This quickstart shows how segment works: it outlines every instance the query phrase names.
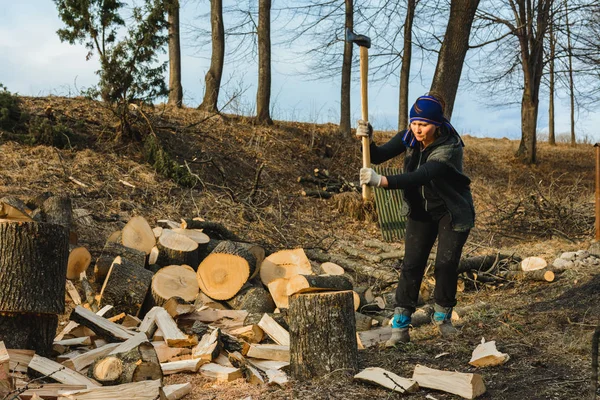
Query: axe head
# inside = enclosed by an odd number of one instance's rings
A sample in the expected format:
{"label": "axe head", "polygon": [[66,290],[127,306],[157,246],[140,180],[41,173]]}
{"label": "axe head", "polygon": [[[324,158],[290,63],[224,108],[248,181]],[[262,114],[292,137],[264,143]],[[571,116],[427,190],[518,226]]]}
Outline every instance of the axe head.
{"label": "axe head", "polygon": [[345,40],[348,42],[354,43],[358,45],[359,46],[369,48],[371,47],[371,42],[370,38],[364,35],[355,35],[350,28],[346,28]]}

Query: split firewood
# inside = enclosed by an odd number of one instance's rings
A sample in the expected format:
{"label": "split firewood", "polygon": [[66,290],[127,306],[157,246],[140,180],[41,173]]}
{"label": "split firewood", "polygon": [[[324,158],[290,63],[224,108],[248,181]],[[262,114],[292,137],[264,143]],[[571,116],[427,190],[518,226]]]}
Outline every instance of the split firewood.
{"label": "split firewood", "polygon": [[384,327],[378,328],[365,331],[356,332],[357,341],[358,349],[364,349],[377,346],[386,342],[391,336],[391,326],[386,326]]}
{"label": "split firewood", "polygon": [[213,362],[223,366],[232,367],[234,367],[233,366],[229,360],[228,356],[225,351],[224,353],[223,350],[213,361]]}
{"label": "split firewood", "polygon": [[161,392],[162,390],[161,399],[168,400],[178,400],[182,398],[193,391],[192,383],[188,382],[187,383],[179,384],[166,385],[162,387]]}
{"label": "split firewood", "polygon": [[96,333],[112,342],[119,342],[127,340],[133,336],[133,334],[119,325],[109,321],[106,319],[81,306],[77,306],[72,312],[70,316],[71,320],[89,328]]}
{"label": "split firewood", "polygon": [[276,344],[281,345],[290,346],[290,336],[287,330],[277,323],[272,317],[265,313],[259,322],[258,325]]}
{"label": "split firewood", "polygon": [[[289,330],[289,326],[287,318],[287,312],[281,312],[277,313],[268,313],[269,317],[273,318],[276,322],[286,330]],[[257,324],[263,317],[265,313],[248,313],[243,322],[244,326],[253,324]]]}
{"label": "split firewood", "polygon": [[271,295],[261,284],[257,285],[248,285],[240,290],[233,298],[227,300],[227,304],[232,308],[236,310],[245,310],[251,313],[272,313],[276,307],[276,306]]}
{"label": "split firewood", "polygon": [[188,336],[181,331],[171,316],[162,307],[157,307],[154,316],[155,323],[161,331],[164,339],[169,346],[178,347],[191,347],[198,344],[197,338],[194,336]]}
{"label": "split firewood", "polygon": [[124,312],[121,313],[108,318],[107,319],[112,322],[119,323],[125,318],[127,314]]}
{"label": "split firewood", "polygon": [[542,269],[546,268],[548,264],[547,263],[543,258],[537,257],[527,257],[521,261],[521,270],[524,271],[533,271]]}
{"label": "split firewood", "polygon": [[137,382],[113,386],[90,388],[85,390],[69,391],[67,392],[59,391],[59,400],[92,400],[115,399],[157,400],[160,396],[160,389],[162,385],[160,380]]}
{"label": "split firewood", "polygon": [[439,390],[457,395],[467,399],[473,399],[485,393],[486,389],[482,377],[478,374],[445,371],[433,369],[417,364],[413,373],[412,379],[416,381],[420,387]]}
{"label": "split firewood", "polygon": [[229,382],[243,377],[242,371],[238,368],[234,368],[222,366],[218,364],[212,363],[211,363],[200,366],[200,374],[206,377],[217,380],[219,382]]}
{"label": "split firewood", "polygon": [[86,271],[91,262],[91,255],[88,250],[84,247],[76,247],[69,253],[66,277],[70,280],[79,279],[82,272]]}
{"label": "split firewood", "polygon": [[344,275],[345,271],[342,267],[334,263],[330,262],[325,262],[320,265],[320,268],[321,274],[332,275]]}
{"label": "split firewood", "polygon": [[152,282],[153,274],[149,271],[132,262],[125,258],[118,256],[114,260],[110,268],[101,290],[100,295],[100,306],[110,304],[114,306],[117,313],[124,312],[136,316],[138,315]]}
{"label": "split firewood", "polygon": [[370,330],[372,326],[373,321],[373,317],[357,312],[355,312],[356,330],[357,332]]}
{"label": "split firewood", "polygon": [[149,255],[148,256],[148,269],[151,269],[150,266],[155,265],[159,266],[157,267],[152,267],[155,268],[160,269],[160,265],[157,264],[158,259],[160,254],[160,249],[156,246],[154,246],[151,250]]}
{"label": "split firewood", "polygon": [[505,279],[514,280],[537,281],[541,281],[550,282],[554,281],[555,277],[554,272],[550,270],[540,269],[541,270],[525,271],[501,271],[497,274]]}
{"label": "split firewood", "polygon": [[167,300],[175,296],[179,297],[186,302],[191,302],[195,300],[199,292],[198,282],[196,276],[196,272],[188,265],[169,265],[159,270],[151,279],[151,293],[156,305],[163,306]]}
{"label": "split firewood", "polygon": [[494,366],[503,364],[509,360],[510,358],[508,354],[499,352],[496,348],[495,341],[486,342],[483,337],[481,342],[474,350],[469,364],[478,367],[483,367]]}
{"label": "split firewood", "polygon": [[289,279],[298,274],[311,275],[313,272],[310,262],[303,249],[299,248],[298,249],[288,250],[282,250],[274,253],[265,258],[261,265],[260,272],[260,277],[263,284],[266,285],[277,279],[282,278]]}
{"label": "split firewood", "polygon": [[126,341],[119,344],[119,346],[112,350],[109,354],[110,355],[121,353],[125,353],[137,348],[142,344],[148,342],[148,339],[144,333],[136,332],[131,338]]}
{"label": "split firewood", "polygon": [[339,275],[296,275],[289,279],[287,286],[287,295],[290,296],[294,294],[323,291],[335,291],[352,290],[352,283],[346,277]]}
{"label": "split firewood", "polygon": [[207,361],[199,358],[189,358],[191,359],[180,360],[161,363],[161,368],[164,375],[169,375],[184,372],[190,372],[194,373],[198,372],[201,366],[207,363]]}
{"label": "split firewood", "polygon": [[221,342],[220,340],[221,332],[219,328],[213,330],[213,332],[209,334],[205,334],[199,342],[198,345],[193,348],[191,354],[193,358],[199,358],[204,360],[208,362],[212,362],[219,354],[221,350]]}
{"label": "split firewood", "polygon": [[[76,336],[71,333],[80,325],[76,322],[71,320],[63,329],[54,339],[54,341],[58,341],[63,339],[67,335]],[[96,313],[98,316],[102,317],[113,309],[113,305],[109,305],[104,307]],[[84,336],[90,336],[85,334]]]}
{"label": "split firewood", "polygon": [[209,297],[200,291],[197,296],[194,302],[194,305],[197,309],[202,307],[206,307],[214,309],[228,310],[230,308],[222,302],[217,301]]}
{"label": "split firewood", "polygon": [[97,358],[91,365],[88,371],[88,375],[105,386],[151,380],[161,380],[163,375],[157,354],[152,343],[145,342],[140,344],[136,347],[126,352],[116,353],[106,356]]}
{"label": "split firewood", "polygon": [[290,279],[284,278],[278,278],[271,281],[267,284],[268,289],[275,304],[279,309],[287,309],[289,306],[289,301],[287,291],[287,286]]}
{"label": "split firewood", "polygon": [[278,370],[289,366],[289,361],[280,361],[261,359],[247,357],[246,359],[254,365],[258,369],[264,372],[271,370]]}
{"label": "split firewood", "polygon": [[253,254],[243,247],[231,241],[222,241],[200,264],[197,271],[198,285],[203,293],[216,300],[226,300],[230,299],[237,294],[253,273],[256,267],[256,260]]}
{"label": "split firewood", "polygon": [[146,219],[141,216],[132,217],[123,228],[121,232],[121,243],[125,246],[144,252],[145,254],[149,254],[152,248],[157,244],[152,229],[146,220]]}
{"label": "split firewood", "polygon": [[56,353],[62,354],[68,351],[69,347],[82,346],[92,346],[92,339],[88,336],[84,337],[79,337],[68,339],[64,339],[60,341],[54,341],[52,348]]}
{"label": "split firewood", "polygon": [[122,326],[126,328],[137,328],[141,323],[142,322],[138,317],[127,314],[121,323]]}
{"label": "split firewood", "polygon": [[268,383],[271,384],[275,384],[281,387],[285,387],[289,382],[288,376],[283,371],[275,369],[269,369],[271,370],[266,370],[265,373],[267,375]]}
{"label": "split firewood", "polygon": [[242,372],[247,382],[254,384],[264,384],[265,382],[259,370],[256,368],[249,362],[246,359],[241,353],[237,352],[231,352],[228,357],[230,362],[235,368],[239,368]]}
{"label": "split firewood", "polygon": [[161,235],[164,228],[159,226],[152,228],[153,234],[154,232],[155,239],[158,239]]}
{"label": "split firewood", "polygon": [[114,260],[118,255],[123,259],[127,259],[132,263],[139,266],[140,268],[144,268],[146,261],[146,253],[139,250],[127,247],[117,242],[107,241],[100,255],[96,261],[94,268],[94,276],[97,284],[103,283]]}
{"label": "split firewood", "polygon": [[75,305],[81,305],[82,301],[81,297],[79,293],[71,281],[67,279],[66,282],[66,290]]}
{"label": "split firewood", "polygon": [[354,379],[363,382],[379,385],[391,390],[401,393],[415,393],[419,388],[419,384],[413,380],[404,378],[382,368],[372,367],[363,370],[354,376]]}
{"label": "split firewood", "polygon": [[17,349],[7,349],[8,354],[10,358],[9,365],[10,371],[26,373],[28,366],[32,359],[35,354],[35,350]]}
{"label": "split firewood", "polygon": [[220,340],[221,340],[223,346],[223,350],[229,353],[237,351],[242,352],[245,346],[249,345],[242,340],[241,340],[236,337],[225,332],[221,332]]}
{"label": "split firewood", "polygon": [[289,346],[282,345],[260,344],[250,344],[247,349],[245,356],[250,357],[269,360],[289,362],[290,358],[290,350]]}
{"label": "split firewood", "polygon": [[198,243],[187,236],[180,234],[168,229],[164,229],[157,241],[157,246],[159,250],[159,254],[156,263],[161,266],[178,265],[185,264],[196,268],[199,262],[198,255]]}
{"label": "split firewood", "polygon": [[249,343],[260,343],[264,338],[265,334],[263,330],[256,324],[252,324],[237,328],[229,331],[230,334],[243,340]]}
{"label": "split firewood", "polygon": [[183,315],[178,320],[179,323],[189,323],[189,321],[200,321],[206,323],[208,323],[213,326],[228,330],[238,328],[245,325],[249,325],[245,321],[249,313],[244,310],[224,310],[207,308],[205,309],[201,308],[192,313]]}
{"label": "split firewood", "polygon": [[191,350],[188,348],[182,348],[170,347],[163,341],[150,342],[154,347],[160,362],[163,363],[173,360],[176,357],[184,355],[191,355]]}
{"label": "split firewood", "polygon": [[9,393],[12,389],[12,379],[10,375],[10,356],[7,350],[3,341],[0,341],[0,396],[4,396]]}
{"label": "split firewood", "polygon": [[26,206],[24,202],[19,199],[15,197],[5,197],[0,200],[0,222],[10,222],[25,221],[23,222],[33,221],[30,215],[32,211]]}
{"label": "split firewood", "polygon": [[51,378],[61,383],[68,384],[84,385],[88,388],[91,388],[100,386],[98,383],[70,369],[69,369],[58,363],[49,359],[37,355],[34,355],[29,363],[28,368],[47,376],[51,376]]}
{"label": "split firewood", "polygon": [[59,392],[63,393],[67,391],[83,390],[86,389],[86,385],[73,385],[58,383],[43,383],[37,384],[37,382],[32,383],[30,382],[17,382],[16,389],[20,392],[18,398],[31,400],[54,399],[59,398]]}
{"label": "split firewood", "polygon": [[[178,296],[172,296],[163,304],[163,308],[168,312],[171,317],[175,318],[182,315],[191,313],[196,311],[196,307],[192,304],[187,301],[183,298]],[[194,284],[195,282],[195,275],[194,277]]]}
{"label": "split firewood", "polygon": [[86,352],[70,358],[62,362],[62,366],[63,365],[78,372],[80,372],[86,368],[97,358],[106,356],[112,351],[116,349],[119,345],[119,343],[110,343],[103,346]]}

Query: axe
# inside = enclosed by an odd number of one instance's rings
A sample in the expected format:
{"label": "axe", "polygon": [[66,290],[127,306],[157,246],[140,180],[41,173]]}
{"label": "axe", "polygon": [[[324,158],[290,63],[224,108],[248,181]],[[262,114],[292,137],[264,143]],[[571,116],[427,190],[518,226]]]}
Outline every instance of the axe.
{"label": "axe", "polygon": [[[346,28],[345,40],[350,43],[354,43],[358,45],[360,49],[360,72],[361,94],[361,119],[368,122],[368,50],[371,46],[371,42],[370,38],[364,35],[356,35],[350,28]],[[371,167],[369,143],[369,138],[363,136],[362,141],[362,165],[365,169]],[[363,200],[369,200],[372,196],[372,190],[366,185],[362,185],[362,194]]]}

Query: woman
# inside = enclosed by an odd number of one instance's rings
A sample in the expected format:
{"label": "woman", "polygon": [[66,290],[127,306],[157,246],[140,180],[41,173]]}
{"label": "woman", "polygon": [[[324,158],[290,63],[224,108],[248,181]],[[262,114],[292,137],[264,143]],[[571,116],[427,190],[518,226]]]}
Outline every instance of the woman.
{"label": "woman", "polygon": [[444,338],[450,338],[458,332],[451,322],[452,309],[456,304],[457,270],[463,247],[474,224],[475,213],[470,188],[470,180],[463,172],[463,142],[456,131],[444,116],[444,101],[439,95],[431,94],[418,98],[410,111],[410,128],[398,133],[385,144],[378,146],[372,141],[372,127],[366,121],[359,121],[356,133],[358,137],[370,137],[371,162],[378,164],[406,152],[403,173],[391,176],[380,176],[372,168],[361,168],[360,173],[360,183],[390,189],[402,189],[404,200],[408,208],[405,242],[405,255],[396,295],[396,306],[392,323],[392,336],[386,345],[393,346],[400,342],[409,342],[409,328],[412,313],[415,311],[421,284],[429,254],[437,237],[438,243],[435,265],[434,315],[433,320]]}

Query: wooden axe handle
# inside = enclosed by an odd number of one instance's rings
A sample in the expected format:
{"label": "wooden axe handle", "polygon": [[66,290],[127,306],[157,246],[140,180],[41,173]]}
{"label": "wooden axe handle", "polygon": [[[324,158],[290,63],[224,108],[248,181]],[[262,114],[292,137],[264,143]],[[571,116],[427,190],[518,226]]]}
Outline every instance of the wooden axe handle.
{"label": "wooden axe handle", "polygon": [[[360,45],[360,71],[361,93],[361,119],[368,122],[368,48]],[[368,137],[362,137],[362,155],[363,159],[362,166],[365,168],[371,168],[370,151],[370,143]],[[371,199],[373,194],[372,189],[367,185],[362,185],[362,194],[363,200],[367,200]]]}

